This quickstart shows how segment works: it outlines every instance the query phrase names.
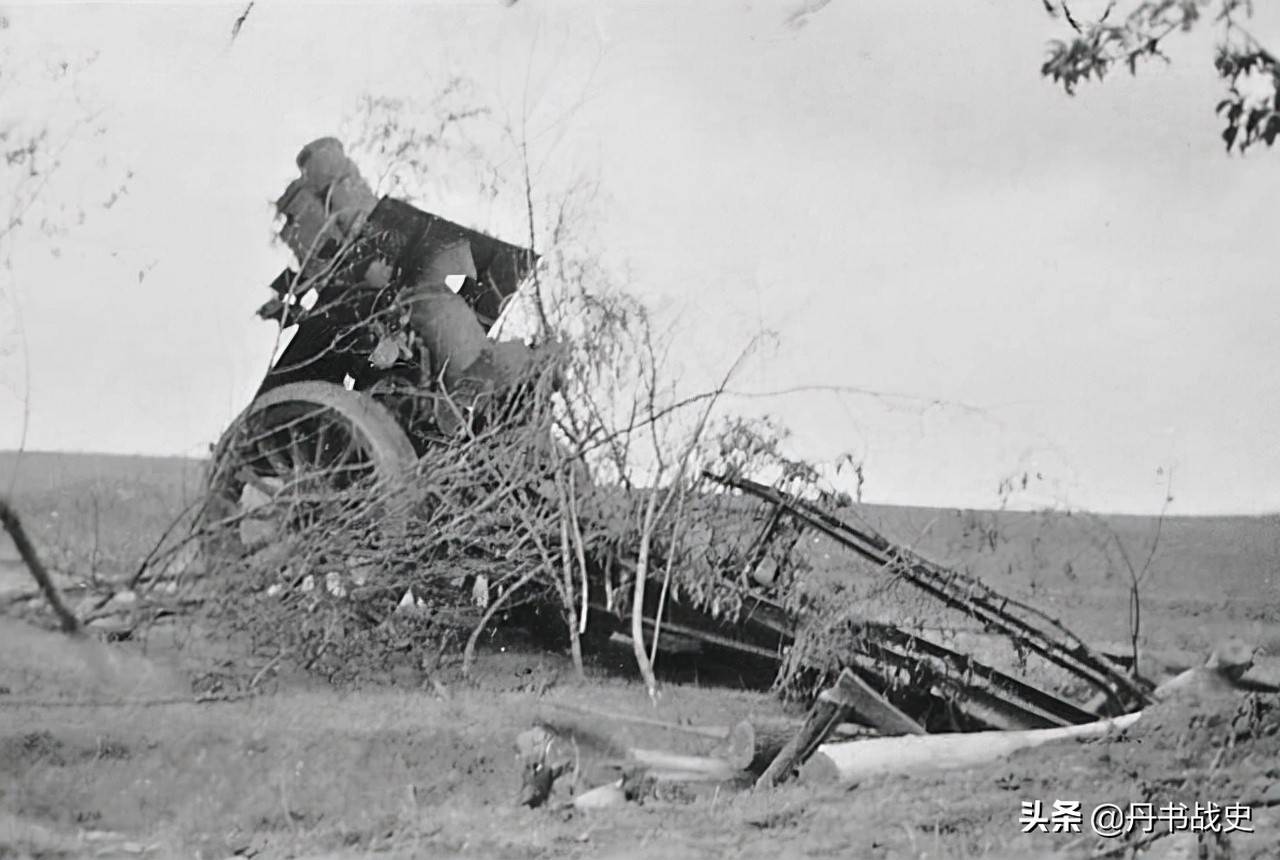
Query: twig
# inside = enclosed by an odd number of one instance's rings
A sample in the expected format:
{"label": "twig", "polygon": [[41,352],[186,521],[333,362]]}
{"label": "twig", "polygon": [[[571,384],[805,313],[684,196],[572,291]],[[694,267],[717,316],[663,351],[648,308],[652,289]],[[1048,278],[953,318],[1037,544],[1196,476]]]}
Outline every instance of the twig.
{"label": "twig", "polygon": [[[169,524],[140,563],[134,573],[128,581],[127,586],[130,590],[136,589],[150,566],[157,558],[167,556],[176,553],[178,549],[186,545],[198,533],[194,531],[174,546],[167,549],[162,555],[159,550],[174,530],[192,510],[198,508],[197,517],[203,512],[208,502],[208,495],[202,499],[188,504]],[[107,595],[96,603],[92,609],[99,609],[111,600],[111,595]]]}
{"label": "twig", "polygon": [[234,41],[240,33],[241,29],[249,16],[255,4],[255,0],[250,0],[240,15],[235,20],[231,32],[231,40]]}
{"label": "twig", "polygon": [[58,618],[63,631],[74,636],[83,636],[83,629],[80,621],[65,604],[47,569],[42,562],[34,546],[30,541],[17,514],[5,498],[0,498],[0,524],[10,536],[21,557]]}
{"label": "twig", "polygon": [[283,648],[279,653],[255,673],[248,686],[249,691],[255,690],[258,684],[264,676],[282,660],[289,652]]}

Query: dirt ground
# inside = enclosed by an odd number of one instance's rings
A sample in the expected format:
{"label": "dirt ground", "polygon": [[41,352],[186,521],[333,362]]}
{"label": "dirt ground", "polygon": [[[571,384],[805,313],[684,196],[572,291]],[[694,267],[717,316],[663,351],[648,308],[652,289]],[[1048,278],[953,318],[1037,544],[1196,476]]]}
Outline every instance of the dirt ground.
{"label": "dirt ground", "polygon": [[[436,688],[382,686],[351,692],[293,686],[250,700],[192,704],[184,672],[162,654],[141,655],[134,646],[72,641],[21,622],[6,621],[0,639],[5,656],[0,674],[0,857],[460,857],[716,858],[720,857],[997,858],[1086,857],[1119,844],[1082,833],[1021,833],[1022,803],[1079,800],[1087,811],[1102,802],[1280,802],[1280,713],[1275,708],[1258,719],[1260,738],[1241,745],[1241,755],[1212,768],[1236,703],[1169,707],[1153,711],[1122,737],[1043,748],[975,769],[938,774],[878,777],[852,788],[798,785],[759,794],[732,789],[669,792],[634,803],[586,812],[562,808],[566,785],[550,806],[534,810],[517,805],[521,779],[513,740],[537,720],[553,724],[576,739],[582,788],[604,783],[628,745],[705,752],[715,742],[664,730],[585,718],[572,707],[631,713],[679,723],[724,724],[751,714],[778,714],[782,707],[768,694],[669,684],[655,707],[635,682],[598,675],[584,683],[573,680],[566,661],[556,655],[496,652],[483,656],[473,684],[450,680]],[[1258,806],[1248,822],[1258,833],[1233,837],[1234,857],[1280,857],[1280,816]],[[1193,857],[1169,837],[1137,857]]]}
{"label": "dirt ground", "polygon": [[[577,709],[626,712],[678,723],[725,726],[750,714],[782,714],[782,704],[769,693],[668,682],[655,705],[632,678],[597,665],[579,682],[562,655],[529,649],[488,650],[467,682],[448,666],[433,678],[391,671],[356,690],[337,691],[302,678],[277,678],[264,696],[194,704],[191,681],[216,662],[237,659],[236,643],[158,628],[144,644],[75,641],[12,615],[0,617],[0,857],[299,858],[411,857],[614,858],[826,857],[859,858],[972,858],[1197,857],[1197,839],[1184,832],[1137,847],[1143,834],[1105,840],[1091,833],[1088,814],[1100,803],[1251,805],[1251,817],[1213,857],[1280,858],[1280,707],[1274,695],[1183,702],[1151,708],[1132,729],[1099,740],[1053,744],[967,771],[876,777],[852,787],[793,785],[766,792],[722,788],[668,788],[618,806],[588,811],[566,809],[567,785],[542,809],[519,806],[520,777],[515,736],[540,720],[574,738],[581,789],[608,782],[629,745],[705,753],[713,739],[584,717]],[[1231,569],[1226,600],[1221,587],[1198,589],[1191,572],[1149,600],[1143,640],[1170,672],[1202,658],[1216,637],[1231,631],[1263,647],[1262,673],[1279,681],[1280,606],[1270,578],[1280,562],[1260,525],[1248,558]],[[1102,578],[1088,587],[1061,577],[1015,588],[1057,606],[1062,618],[1102,641],[1124,640],[1119,584]],[[1085,816],[1080,832],[1022,832],[1024,804],[1079,800]],[[30,494],[37,536],[65,502]],[[22,587],[23,572],[0,557],[0,591]],[[1014,528],[1006,553],[1022,546]],[[101,516],[121,516],[118,504]]]}

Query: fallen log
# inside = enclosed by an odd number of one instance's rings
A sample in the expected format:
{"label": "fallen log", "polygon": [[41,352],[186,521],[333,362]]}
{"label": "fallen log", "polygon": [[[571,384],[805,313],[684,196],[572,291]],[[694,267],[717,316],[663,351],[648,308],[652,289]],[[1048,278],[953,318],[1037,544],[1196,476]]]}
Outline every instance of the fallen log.
{"label": "fallen log", "polygon": [[792,720],[764,720],[757,718],[749,718],[734,725],[730,730],[728,739],[722,754],[725,759],[741,770],[757,774],[762,773],[800,729],[803,723]]}
{"label": "fallen log", "polygon": [[742,775],[742,770],[721,757],[687,755],[658,750],[631,748],[629,752],[629,759],[645,767],[650,774],[671,781],[726,781],[738,778]]}
{"label": "fallen log", "polygon": [[[761,773],[804,724],[802,720],[785,717],[768,717],[753,714],[731,726],[699,725],[677,723],[645,716],[560,702],[544,702],[546,707],[596,719],[603,722],[617,722],[660,729],[675,733],[721,740],[712,755],[729,763],[740,772]],[[841,724],[833,728],[832,735],[848,739],[873,735],[875,731],[856,724]]]}
{"label": "fallen log", "polygon": [[919,734],[926,734],[926,730],[920,724],[891,704],[867,684],[861,677],[846,669],[841,677],[843,693],[849,697],[851,714],[862,722],[886,735]]}
{"label": "fallen log", "polygon": [[544,703],[548,707],[604,721],[615,721],[662,729],[673,732],[723,740],[731,735],[731,728],[722,726],[703,726],[677,723],[638,715],[583,706],[562,702],[549,701]]}
{"label": "fallen log", "polygon": [[854,784],[869,776],[891,773],[915,773],[969,767],[997,760],[1017,751],[1061,740],[1095,737],[1126,728],[1141,718],[1140,712],[1080,725],[1020,731],[992,731],[881,738],[821,745],[801,770],[800,779],[804,782]]}
{"label": "fallen log", "polygon": [[[804,721],[782,718],[769,719],[753,716],[736,723],[729,731],[728,740],[719,755],[742,770],[761,775],[804,725]],[[867,725],[845,723],[834,726],[829,734],[847,740],[881,735],[924,734],[925,730],[916,722],[882,699],[868,685],[864,691],[869,697],[853,709],[854,715]],[[860,685],[861,679],[854,677]]]}
{"label": "fallen log", "polygon": [[846,668],[841,673],[834,685],[820,694],[803,726],[779,752],[756,781],[755,788],[770,787],[791,778],[796,769],[801,766],[855,706],[860,696],[854,673]]}

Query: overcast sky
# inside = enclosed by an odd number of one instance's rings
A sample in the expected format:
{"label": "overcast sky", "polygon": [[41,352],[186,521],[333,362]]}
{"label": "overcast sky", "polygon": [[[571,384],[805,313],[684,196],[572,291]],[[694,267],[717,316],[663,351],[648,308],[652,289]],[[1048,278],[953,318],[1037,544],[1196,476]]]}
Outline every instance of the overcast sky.
{"label": "overcast sky", "polygon": [[[200,454],[252,395],[269,356],[275,332],[252,315],[287,256],[269,243],[272,201],[294,175],[297,148],[317,136],[338,133],[363,94],[428,97],[451,75],[465,78],[496,119],[527,116],[543,188],[580,177],[598,180],[600,253],[630,270],[632,287],[681,323],[678,357],[692,380],[717,376],[761,324],[781,339],[737,381],[743,392],[818,385],[871,392],[812,391],[739,404],[782,414],[795,431],[797,451],[820,459],[848,450],[864,462],[868,501],[992,507],[1002,477],[1041,473],[1012,503],[1155,512],[1165,497],[1160,469],[1174,468],[1175,514],[1280,510],[1280,285],[1275,278],[1280,151],[1224,156],[1212,107],[1221,96],[1208,29],[1169,44],[1174,62],[1084,87],[1073,100],[1038,76],[1046,39],[1062,34],[1037,0],[956,3],[848,0],[787,22],[801,4],[753,2],[434,3],[316,6],[261,0],[231,44],[238,6],[23,5],[7,7],[6,67],[43,80],[32,59],[98,53],[75,89],[95,120],[78,131],[44,200],[85,204],[88,219],[61,237],[26,228],[11,237],[13,269],[0,285],[0,449],[20,443],[26,366],[30,368],[28,448],[159,454]],[[509,235],[521,213],[439,181],[424,208]],[[81,115],[34,86],[0,89],[0,118]],[[1274,48],[1280,44],[1280,13],[1264,8],[1253,29]],[[127,169],[126,195],[102,208]]]}

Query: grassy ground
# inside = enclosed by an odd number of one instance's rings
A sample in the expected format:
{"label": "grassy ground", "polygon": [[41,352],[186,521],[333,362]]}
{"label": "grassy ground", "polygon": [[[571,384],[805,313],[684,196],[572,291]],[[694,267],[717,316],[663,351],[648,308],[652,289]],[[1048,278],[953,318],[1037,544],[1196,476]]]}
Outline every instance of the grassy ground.
{"label": "grassy ground", "polygon": [[[683,858],[706,857],[997,858],[1086,857],[1100,846],[1086,834],[1021,834],[1020,802],[1034,800],[1126,801],[1136,797],[1226,803],[1267,794],[1280,780],[1274,739],[1244,746],[1214,771],[1221,725],[1184,711],[1163,710],[1127,739],[1061,745],[959,773],[875,778],[853,789],[797,785],[762,794],[733,792],[677,794],[589,813],[555,807],[529,811],[515,803],[521,780],[512,742],[536,718],[557,722],[577,736],[583,785],[605,781],[622,747],[636,745],[700,752],[711,740],[618,724],[589,726],[559,705],[629,711],[676,722],[727,724],[751,712],[778,714],[782,706],[768,694],[672,684],[655,707],[633,681],[596,670],[587,682],[574,681],[562,655],[511,651],[486,653],[470,683],[443,672],[436,687],[416,678],[345,693],[298,682],[251,700],[201,704],[184,703],[200,655],[235,659],[237,643],[212,640],[176,650],[173,636],[153,636],[148,646],[73,641],[11,617],[0,623],[0,857],[526,857]],[[1035,598],[1096,642],[1126,639],[1127,576],[1109,535],[1114,534],[1141,561],[1155,529],[1153,520],[871,508],[863,513],[885,532],[937,560],[969,568],[1003,590]],[[1275,519],[1225,518],[1166,522],[1144,593],[1144,646],[1197,659],[1222,633],[1236,633],[1280,654],[1280,596],[1275,588],[1280,536]],[[37,541],[68,578],[127,575],[167,522],[197,492],[198,463],[52,456],[23,462],[15,497]],[[1259,809],[1255,836],[1235,839],[1236,857],[1280,858],[1280,821]],[[846,564],[828,543],[808,545],[822,576],[846,577]],[[0,544],[0,592],[29,586]],[[1173,857],[1189,846],[1166,838],[1141,857]],[[12,461],[0,461],[0,486],[8,487]]]}

